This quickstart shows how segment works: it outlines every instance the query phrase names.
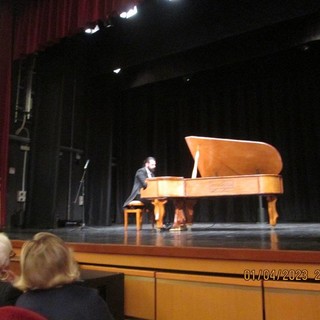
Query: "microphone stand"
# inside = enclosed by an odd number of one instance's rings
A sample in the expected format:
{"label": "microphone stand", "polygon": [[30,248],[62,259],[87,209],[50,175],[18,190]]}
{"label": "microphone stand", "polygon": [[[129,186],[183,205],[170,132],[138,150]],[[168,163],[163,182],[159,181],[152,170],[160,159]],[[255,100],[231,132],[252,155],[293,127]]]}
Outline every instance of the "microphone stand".
{"label": "microphone stand", "polygon": [[81,179],[80,182],[77,194],[74,201],[74,204],[76,204],[79,198],[81,192],[82,201],[78,204],[81,205],[82,205],[83,209],[82,210],[82,223],[80,228],[84,228],[85,226],[85,178],[88,165],[90,161],[91,160],[87,160],[86,165],[85,163],[83,174]]}

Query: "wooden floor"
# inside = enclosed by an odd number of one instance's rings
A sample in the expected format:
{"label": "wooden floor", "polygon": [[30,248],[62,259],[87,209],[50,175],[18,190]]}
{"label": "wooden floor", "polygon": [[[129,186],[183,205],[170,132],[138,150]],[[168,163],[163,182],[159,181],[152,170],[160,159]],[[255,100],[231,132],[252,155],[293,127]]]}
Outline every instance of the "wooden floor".
{"label": "wooden floor", "polygon": [[320,223],[281,223],[274,227],[264,223],[220,223],[212,224],[196,223],[186,231],[165,231],[161,232],[157,231],[149,224],[144,224],[143,229],[137,232],[134,224],[130,224],[126,232],[121,224],[105,227],[95,227],[89,226],[79,227],[75,226],[44,230],[32,229],[18,229],[4,230],[13,241],[31,239],[34,234],[40,231],[47,231],[57,234],[67,242],[71,243],[78,248],[92,245],[92,250],[105,250],[110,253],[120,253],[161,255],[191,257],[195,254],[203,258],[222,257],[226,256],[230,259],[252,259],[260,261],[285,261],[320,262]]}

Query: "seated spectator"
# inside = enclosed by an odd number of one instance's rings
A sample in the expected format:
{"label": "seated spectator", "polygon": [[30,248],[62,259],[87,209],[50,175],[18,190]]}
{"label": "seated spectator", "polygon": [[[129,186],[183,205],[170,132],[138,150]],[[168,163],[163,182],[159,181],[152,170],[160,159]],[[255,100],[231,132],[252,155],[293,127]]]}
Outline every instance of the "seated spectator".
{"label": "seated spectator", "polygon": [[14,254],[11,243],[9,239],[6,234],[0,232],[0,307],[8,305],[14,305],[17,299],[21,294],[22,292],[13,286],[12,284],[15,279],[15,276],[13,272],[9,270],[10,259]]}
{"label": "seated spectator", "polygon": [[82,286],[76,283],[80,275],[79,266],[74,259],[70,248],[68,248],[62,239],[53,234],[45,232],[40,232],[34,236],[33,240],[25,242],[22,248],[20,260],[21,268],[21,274],[20,278],[15,285],[20,289],[25,291],[17,300],[16,305],[36,312],[51,320],[105,320],[114,319],[110,312],[107,304],[98,293],[95,289]]}

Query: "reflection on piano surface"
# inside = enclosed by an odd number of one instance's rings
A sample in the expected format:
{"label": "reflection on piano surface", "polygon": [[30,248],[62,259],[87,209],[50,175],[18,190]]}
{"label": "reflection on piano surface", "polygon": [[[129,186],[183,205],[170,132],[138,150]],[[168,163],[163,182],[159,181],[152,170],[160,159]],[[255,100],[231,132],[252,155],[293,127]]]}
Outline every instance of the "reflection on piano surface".
{"label": "reflection on piano surface", "polygon": [[[268,207],[269,221],[270,225],[275,226],[277,221],[278,215],[276,208],[277,194],[283,194],[283,183],[280,173],[282,169],[282,161],[279,152],[272,146],[262,142],[190,136],[185,138],[190,151],[195,161],[191,178],[175,177],[157,177],[147,179],[147,188],[141,190],[141,198],[154,199],[172,199],[175,207],[175,217],[172,230],[184,230],[188,224],[192,224],[193,220],[193,208],[198,198],[221,196],[260,195],[266,197]],[[155,208],[155,212],[162,210],[161,203]],[[158,219],[157,226],[161,226],[163,222]],[[197,172],[202,176],[197,179]]]}

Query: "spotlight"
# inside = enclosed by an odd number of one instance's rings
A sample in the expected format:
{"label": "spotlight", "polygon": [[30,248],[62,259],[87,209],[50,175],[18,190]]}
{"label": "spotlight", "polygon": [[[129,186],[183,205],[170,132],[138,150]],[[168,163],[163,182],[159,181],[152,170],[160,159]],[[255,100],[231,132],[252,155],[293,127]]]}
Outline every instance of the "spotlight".
{"label": "spotlight", "polygon": [[121,71],[121,68],[116,68],[118,69],[114,69],[113,72],[117,74]]}
{"label": "spotlight", "polygon": [[137,6],[134,6],[134,8],[129,10],[128,12],[122,12],[120,15],[120,17],[124,19],[126,18],[126,19],[130,18],[135,15],[137,14],[138,10],[137,11]]}
{"label": "spotlight", "polygon": [[308,51],[310,49],[309,45],[305,44],[307,45],[303,45],[302,47],[302,51]]}
{"label": "spotlight", "polygon": [[93,28],[89,28],[85,29],[85,33],[90,34],[92,34],[100,30],[99,26],[97,25]]}
{"label": "spotlight", "polygon": [[112,19],[108,19],[105,23],[105,27],[108,28],[110,28],[114,26],[111,20]]}

